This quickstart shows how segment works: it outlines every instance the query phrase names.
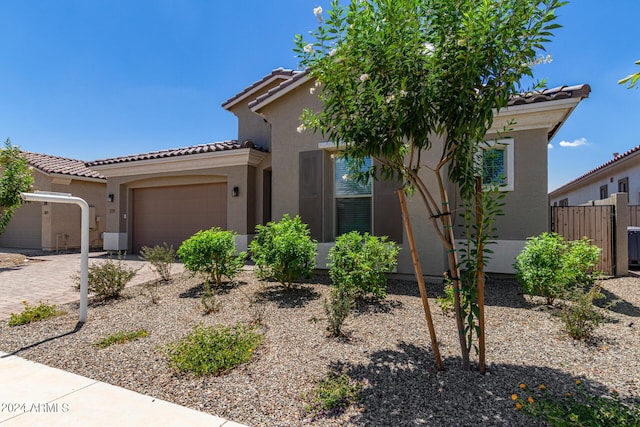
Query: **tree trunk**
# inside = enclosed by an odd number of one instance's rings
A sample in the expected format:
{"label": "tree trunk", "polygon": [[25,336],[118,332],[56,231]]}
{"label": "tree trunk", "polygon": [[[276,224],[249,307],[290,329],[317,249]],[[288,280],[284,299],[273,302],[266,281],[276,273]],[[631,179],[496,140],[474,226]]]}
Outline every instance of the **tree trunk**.
{"label": "tree trunk", "polygon": [[482,229],[483,217],[482,199],[483,195],[482,188],[482,180],[479,176],[476,181],[476,203],[475,207],[477,242],[476,251],[477,249],[477,265],[476,269],[477,279],[478,303],[479,314],[478,319],[478,326],[479,330],[478,339],[479,367],[480,373],[484,375],[486,371],[486,363],[485,359],[486,355],[485,338],[484,311],[484,283],[483,240],[484,230],[481,232],[477,231]]}

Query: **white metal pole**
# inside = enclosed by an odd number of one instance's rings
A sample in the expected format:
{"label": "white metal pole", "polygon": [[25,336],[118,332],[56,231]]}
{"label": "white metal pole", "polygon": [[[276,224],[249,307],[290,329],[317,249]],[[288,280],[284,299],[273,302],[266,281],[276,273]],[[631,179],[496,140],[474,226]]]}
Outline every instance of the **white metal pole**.
{"label": "white metal pole", "polygon": [[68,193],[39,192],[33,193],[21,193],[21,197],[26,201],[76,204],[80,206],[81,210],[81,255],[80,278],[80,299],[79,322],[85,323],[87,319],[88,297],[88,269],[89,237],[90,211],[88,203],[81,198],[75,197]]}

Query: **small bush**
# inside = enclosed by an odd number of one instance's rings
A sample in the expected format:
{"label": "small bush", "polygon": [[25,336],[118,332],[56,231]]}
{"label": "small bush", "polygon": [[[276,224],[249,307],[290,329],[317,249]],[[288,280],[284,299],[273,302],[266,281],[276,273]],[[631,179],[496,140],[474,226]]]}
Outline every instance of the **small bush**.
{"label": "small bush", "polygon": [[[88,268],[88,291],[103,299],[118,298],[128,282],[132,280],[137,273],[137,269],[127,266],[124,262],[124,254],[119,254],[116,261],[110,258],[103,262],[91,264]],[[75,290],[80,291],[80,273],[76,272],[72,277],[75,283]]]}
{"label": "small bush", "polygon": [[367,233],[363,235],[356,231],[341,235],[337,238],[335,246],[329,251],[329,274],[333,283],[338,286],[352,288],[355,296],[360,297],[370,294],[379,299],[385,298],[387,281],[385,273],[393,270],[397,262],[398,246],[393,242],[388,241],[386,237],[380,237],[372,236]]}
{"label": "small bush", "polygon": [[178,250],[178,254],[187,269],[195,274],[201,273],[206,277],[206,281],[220,286],[224,277],[231,281],[239,274],[245,262],[246,256],[245,251],[236,255],[235,240],[236,233],[215,227],[205,231],[201,230],[182,243]]}
{"label": "small bush", "polygon": [[113,344],[123,344],[127,342],[137,340],[137,339],[146,337],[150,334],[144,329],[139,329],[139,330],[127,332],[121,331],[112,334],[95,344],[101,348],[106,348]]}
{"label": "small bush", "polygon": [[594,277],[599,274],[592,269],[599,261],[601,252],[600,248],[590,243],[589,239],[585,237],[580,240],[570,241],[568,250],[563,260],[564,263],[563,268],[568,276],[569,281],[578,285],[589,285],[594,283]]}
{"label": "small bush", "polygon": [[443,314],[446,315],[452,314],[454,311],[454,288],[451,279],[447,276],[445,276],[444,292],[444,296],[440,297],[436,297],[436,303],[441,309]]}
{"label": "small bush", "polygon": [[168,345],[166,351],[170,361],[170,366],[179,371],[188,371],[198,375],[204,375],[209,374],[218,375],[250,360],[255,349],[259,346],[263,339],[262,335],[256,332],[254,328],[249,328],[238,324],[234,327],[226,327],[219,325],[215,327],[196,326],[193,332],[180,342]]}
{"label": "small bush", "polygon": [[47,319],[65,314],[66,312],[57,309],[55,305],[51,305],[41,302],[36,306],[29,306],[27,301],[22,301],[24,307],[23,311],[17,314],[11,313],[8,323],[9,326],[17,326]]}
{"label": "small bush", "polygon": [[271,222],[264,226],[256,225],[256,236],[250,245],[251,256],[257,267],[257,274],[261,279],[273,278],[287,287],[291,287],[293,283],[301,277],[310,277],[315,265],[315,258],[317,250],[317,242],[310,238],[310,233],[306,224],[302,223],[299,215],[292,219],[286,214],[279,223]]}
{"label": "small bush", "polygon": [[310,420],[314,421],[322,417],[338,415],[342,413],[348,407],[359,400],[362,384],[352,380],[346,373],[340,373],[330,372],[316,382],[316,386],[310,392],[303,396],[307,403],[304,408],[305,412],[309,415]]}
{"label": "small bush", "polygon": [[327,329],[333,337],[342,336],[342,331],[341,329],[345,319],[347,318],[354,304],[354,298],[351,288],[336,286],[332,286],[329,300],[324,299],[324,309],[327,316],[328,325]]}
{"label": "small bush", "polygon": [[604,298],[600,291],[600,284],[592,285],[591,290],[585,291],[582,287],[578,287],[568,292],[560,316],[564,324],[565,330],[573,339],[579,340],[583,340],[591,337],[593,331],[605,318],[598,308],[593,305],[593,300]]}
{"label": "small bush", "polygon": [[516,258],[515,267],[518,279],[522,286],[525,294],[540,296],[546,298],[548,304],[553,304],[554,300],[561,295],[572,285],[589,283],[594,275],[591,271],[597,262],[601,251],[598,247],[590,244],[587,238],[573,242],[566,242],[559,234],[546,232],[539,236],[529,238],[523,250]]}
{"label": "small bush", "polygon": [[165,282],[169,282],[171,279],[171,269],[176,257],[176,252],[172,245],[168,245],[165,241],[162,246],[158,245],[153,247],[143,246],[140,251],[141,259],[150,263],[154,271],[159,277],[160,281]]}
{"label": "small bush", "polygon": [[530,390],[521,384],[519,394],[514,393],[511,397],[515,404],[515,409],[524,413],[541,419],[548,425],[555,427],[595,427],[640,426],[640,403],[628,404],[621,402],[617,391],[612,390],[610,395],[597,396],[586,390],[580,379],[575,381],[576,389],[574,393],[567,393],[562,397],[551,395],[543,384],[535,390]]}

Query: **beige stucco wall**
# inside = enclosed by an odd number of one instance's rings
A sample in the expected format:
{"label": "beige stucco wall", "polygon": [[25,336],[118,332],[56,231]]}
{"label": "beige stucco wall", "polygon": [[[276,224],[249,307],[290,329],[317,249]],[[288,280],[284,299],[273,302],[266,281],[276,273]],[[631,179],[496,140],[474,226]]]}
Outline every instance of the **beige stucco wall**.
{"label": "beige stucco wall", "polygon": [[[548,143],[546,130],[542,129],[510,132],[508,136],[513,137],[515,146],[514,157],[514,191],[506,192],[505,205],[503,209],[504,216],[497,218],[495,224],[499,240],[523,240],[529,237],[537,235],[547,230],[549,222],[548,193],[547,186],[548,176],[547,147]],[[498,135],[487,135],[486,140],[496,139]]]}
{"label": "beige stucco wall", "polygon": [[256,167],[247,165],[200,169],[188,171],[178,171],[166,173],[135,174],[135,165],[131,166],[132,175],[126,176],[108,178],[107,194],[114,194],[114,203],[107,203],[107,212],[106,231],[110,233],[128,233],[128,250],[132,244],[130,231],[132,226],[131,205],[132,189],[159,186],[167,186],[209,183],[226,182],[229,192],[235,186],[239,187],[239,197],[227,197],[227,228],[236,232],[241,235],[252,234],[254,229],[257,214],[256,197],[253,190],[256,179]]}
{"label": "beige stucco wall", "polygon": [[251,93],[251,95],[232,106],[228,109],[238,118],[238,141],[242,142],[248,139],[260,146],[270,151],[271,145],[271,126],[265,119],[253,113],[248,107],[248,103],[282,83],[282,79],[277,79],[266,85],[255,92]]}
{"label": "beige stucco wall", "polygon": [[[16,210],[4,233],[0,234],[0,247],[18,248],[41,249],[41,238],[42,224],[43,204],[36,202],[30,202],[28,203],[23,203],[21,207]],[[34,190],[39,190],[50,191],[50,178],[38,170],[33,170],[33,175],[34,179],[33,186]]]}
{"label": "beige stucco wall", "polygon": [[[49,251],[80,248],[80,209],[77,205],[31,202],[19,208],[6,233],[0,236],[0,246],[40,249]],[[52,176],[35,169],[33,189],[37,191],[48,191],[70,193],[74,196],[84,199],[93,209],[93,226],[90,230],[90,245],[94,248],[102,247],[101,233],[106,227],[106,182],[86,181],[63,175]]]}
{"label": "beige stucco wall", "polygon": [[[68,204],[48,203],[43,210],[42,245],[43,250],[58,250],[76,248],[80,248],[81,240],[81,209],[76,205]],[[92,207],[93,217],[90,221],[92,225],[89,235],[90,247],[95,248],[102,248],[101,234],[106,228],[106,184],[101,182],[95,182],[75,180],[70,181],[54,179],[50,191],[68,193],[83,199]]]}
{"label": "beige stucco wall", "polygon": [[[285,96],[267,105],[260,111],[271,124],[272,132],[273,202],[273,219],[277,220],[285,214],[294,215],[299,214],[299,152],[318,150],[318,143],[327,141],[323,136],[308,130],[298,134],[297,128],[300,124],[299,117],[304,108],[319,109],[323,106],[315,95],[311,95],[309,89],[314,85],[311,81],[290,92]],[[416,197],[409,197],[407,203],[425,275],[441,275],[446,269],[445,265],[446,259],[440,243],[426,214],[421,200]],[[398,272],[409,274],[414,272],[408,244],[404,243],[398,259]],[[435,151],[423,158],[433,164],[438,160]],[[425,181],[433,180],[425,169],[423,173]],[[381,215],[385,212],[374,212],[374,215]],[[406,234],[402,242],[407,242]]]}
{"label": "beige stucco wall", "polygon": [[[504,215],[496,220],[499,243],[497,251],[504,260],[494,271],[506,272],[511,270],[512,259],[519,251],[527,237],[546,231],[548,223],[547,178],[547,128],[513,132],[499,137],[514,137],[514,190],[506,193]],[[277,219],[286,213],[293,215],[299,213],[299,152],[318,150],[318,143],[326,141],[323,137],[308,130],[298,134],[299,116],[304,108],[321,109],[322,105],[316,96],[309,93],[313,83],[307,82],[265,106],[258,111],[271,123],[272,132],[273,198],[273,218]],[[424,273],[428,275],[439,276],[448,269],[446,254],[427,214],[423,203],[418,196],[408,197],[407,204]],[[405,232],[398,262],[398,272],[410,274],[414,272]],[[439,159],[441,141],[434,140],[432,149],[422,157],[425,165],[434,167]],[[434,194],[438,194],[433,173],[427,168],[423,168],[421,175]],[[459,206],[460,200],[454,197],[450,202],[452,206]],[[488,134],[486,140],[497,139],[498,135]],[[460,225],[460,219],[455,215],[456,223]],[[374,212],[375,216],[385,212]]]}

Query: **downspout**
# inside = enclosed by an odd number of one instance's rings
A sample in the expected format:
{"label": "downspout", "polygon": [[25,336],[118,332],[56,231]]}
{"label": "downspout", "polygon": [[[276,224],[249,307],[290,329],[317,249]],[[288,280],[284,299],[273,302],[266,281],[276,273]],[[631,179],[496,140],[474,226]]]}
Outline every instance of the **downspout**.
{"label": "downspout", "polygon": [[88,264],[89,242],[90,209],[88,203],[81,198],[72,196],[70,193],[64,193],[37,191],[33,193],[21,193],[22,199],[26,201],[43,202],[74,204],[79,205],[81,209],[81,257],[80,280],[80,291],[81,295],[80,299],[79,320],[80,323],[85,323],[87,319],[88,295]]}

